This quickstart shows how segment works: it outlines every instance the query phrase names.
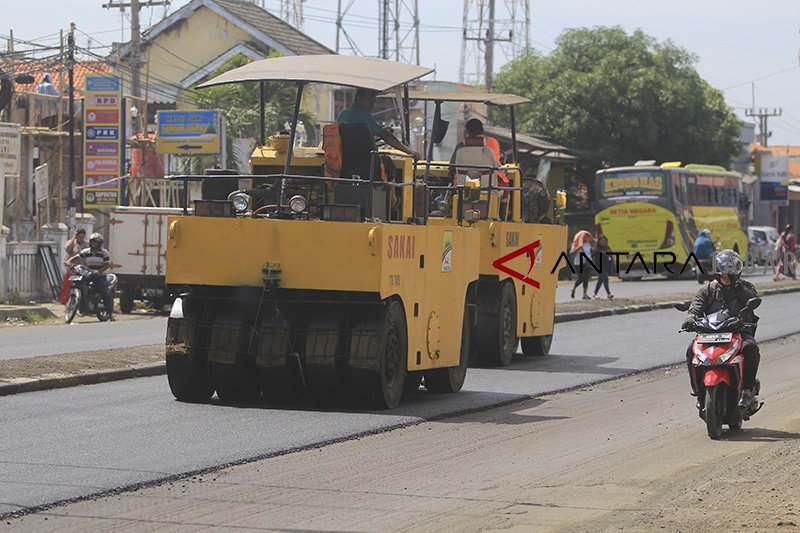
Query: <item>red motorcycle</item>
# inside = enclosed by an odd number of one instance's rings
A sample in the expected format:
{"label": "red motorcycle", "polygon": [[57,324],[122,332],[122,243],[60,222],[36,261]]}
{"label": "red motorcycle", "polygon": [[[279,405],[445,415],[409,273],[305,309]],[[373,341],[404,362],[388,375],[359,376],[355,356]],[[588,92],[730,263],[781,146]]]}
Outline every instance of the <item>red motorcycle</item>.
{"label": "red motorcycle", "polygon": [[[741,382],[744,368],[744,356],[741,352],[743,344],[742,333],[755,334],[757,324],[744,322],[741,317],[744,312],[756,309],[761,303],[761,298],[751,298],[738,316],[731,316],[724,310],[707,315],[695,321],[691,328],[680,330],[697,332],[692,345],[693,356],[691,377],[693,388],[697,392],[699,415],[706,423],[708,434],[711,439],[720,439],[723,424],[727,424],[732,431],[741,429],[743,421],[749,420],[764,404],[756,399],[761,387],[757,379],[752,394],[752,400],[748,406],[739,406],[739,399],[742,388]],[[676,309],[685,312],[689,307],[688,303],[674,305]]]}

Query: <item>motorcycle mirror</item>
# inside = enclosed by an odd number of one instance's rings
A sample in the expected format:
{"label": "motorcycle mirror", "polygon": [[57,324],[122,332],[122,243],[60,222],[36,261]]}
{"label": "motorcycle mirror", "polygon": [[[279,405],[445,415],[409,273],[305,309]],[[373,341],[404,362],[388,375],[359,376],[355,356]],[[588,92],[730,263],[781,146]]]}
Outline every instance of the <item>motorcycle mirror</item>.
{"label": "motorcycle mirror", "polygon": [[748,300],[746,304],[746,307],[751,310],[758,308],[762,302],[762,299],[758,297],[753,297]]}
{"label": "motorcycle mirror", "polygon": [[680,302],[674,304],[674,308],[678,310],[679,311],[684,312],[688,311],[688,310],[690,306],[690,302]]}

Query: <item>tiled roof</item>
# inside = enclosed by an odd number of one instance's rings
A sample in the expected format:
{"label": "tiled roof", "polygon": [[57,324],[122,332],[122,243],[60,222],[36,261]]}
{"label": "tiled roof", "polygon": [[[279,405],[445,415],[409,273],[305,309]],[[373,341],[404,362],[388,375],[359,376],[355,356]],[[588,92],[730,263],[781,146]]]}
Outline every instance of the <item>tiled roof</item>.
{"label": "tiled roof", "polygon": [[239,0],[212,0],[240,20],[256,27],[298,55],[319,54],[330,54],[334,52],[279,18],[251,2],[246,2]]}
{"label": "tiled roof", "polygon": [[[251,2],[240,0],[193,0],[150,28],[144,34],[146,47],[148,41],[152,41],[162,33],[169,30],[182,21],[192,16],[194,12],[203,7],[208,8],[250,34],[259,41],[271,48],[291,55],[333,54],[333,51],[269,12]],[[130,52],[130,42],[121,47],[121,56],[126,57]]]}
{"label": "tiled roof", "polygon": [[749,147],[749,152],[751,153],[756,152],[769,153],[773,155],[779,155],[800,156],[800,146],[768,146],[766,147],[756,143],[752,143]]}
{"label": "tiled roof", "polygon": [[[13,77],[25,74],[33,76],[35,81],[30,84],[14,83],[15,90],[19,91],[36,92],[38,86],[45,74],[50,74],[54,85],[60,94],[64,94],[68,86],[68,73],[66,64],[59,60],[44,60],[38,61],[15,62],[12,67],[7,61],[2,63],[2,68],[13,75]],[[75,97],[81,97],[84,89],[86,76],[93,75],[112,74],[111,66],[101,61],[76,61],[73,71],[74,77]]]}

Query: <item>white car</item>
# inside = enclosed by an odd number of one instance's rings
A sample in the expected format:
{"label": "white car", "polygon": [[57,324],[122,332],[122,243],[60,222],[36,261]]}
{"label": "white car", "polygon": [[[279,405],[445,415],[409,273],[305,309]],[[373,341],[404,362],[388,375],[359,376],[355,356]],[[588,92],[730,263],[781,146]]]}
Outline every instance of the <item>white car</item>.
{"label": "white car", "polygon": [[775,227],[763,226],[750,226],[748,229],[748,238],[749,244],[748,251],[751,256],[751,261],[761,264],[766,263],[768,258],[772,257],[773,265],[776,261],[775,245],[779,239],[780,235],[778,231]]}

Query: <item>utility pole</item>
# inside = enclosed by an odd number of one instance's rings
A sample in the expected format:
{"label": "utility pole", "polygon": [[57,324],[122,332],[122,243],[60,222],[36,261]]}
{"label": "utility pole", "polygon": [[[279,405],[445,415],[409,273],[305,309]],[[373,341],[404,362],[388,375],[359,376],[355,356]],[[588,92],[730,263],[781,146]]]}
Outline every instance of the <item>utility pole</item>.
{"label": "utility pole", "polygon": [[760,145],[767,147],[770,134],[768,130],[768,118],[770,117],[782,115],[782,108],[776,108],[771,109],[763,108],[754,108],[744,110],[747,117],[757,117],[759,121],[759,132],[758,139]]}
{"label": "utility pole", "polygon": [[102,6],[107,9],[118,8],[122,10],[127,7],[131,7],[131,57],[129,61],[132,74],[131,78],[132,80],[131,92],[134,97],[140,97],[141,93],[141,80],[140,71],[142,63],[140,57],[141,36],[140,19],[140,8],[145,7],[169,6],[172,0],[131,0],[128,2],[112,0]]}
{"label": "utility pole", "polygon": [[459,82],[467,84],[484,84],[487,90],[492,89],[496,46],[499,45],[507,60],[514,60],[530,47],[530,0],[464,0],[463,9],[462,49],[459,76]]}
{"label": "utility pole", "polygon": [[75,117],[74,100],[74,63],[75,41],[74,37],[75,23],[71,22],[68,37],[68,92],[69,134],[69,180],[68,203],[67,226],[71,230],[75,227],[76,219],[76,183],[75,160],[75,125],[74,121]]}
{"label": "utility pole", "polygon": [[495,0],[489,0],[489,15],[486,38],[485,57],[485,88],[490,93],[493,79],[494,51],[495,35]]}

